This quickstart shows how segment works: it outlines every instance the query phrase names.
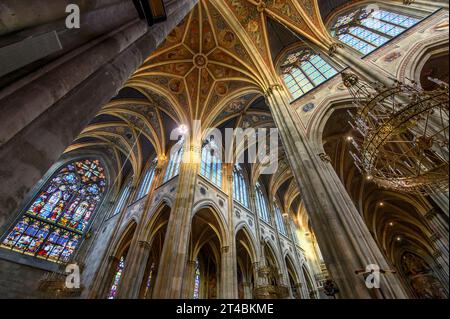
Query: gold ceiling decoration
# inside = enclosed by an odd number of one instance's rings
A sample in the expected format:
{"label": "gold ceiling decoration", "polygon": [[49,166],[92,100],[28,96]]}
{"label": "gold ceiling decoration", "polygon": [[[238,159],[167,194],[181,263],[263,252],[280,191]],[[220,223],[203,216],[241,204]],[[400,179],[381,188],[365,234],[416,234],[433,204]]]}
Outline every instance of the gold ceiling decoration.
{"label": "gold ceiling decoration", "polygon": [[256,67],[238,37],[225,21],[217,9],[208,0],[201,0],[186,19],[170,34],[164,44],[152,55],[145,62],[135,73],[126,85],[133,87],[145,87],[168,97],[180,112],[188,123],[194,120],[202,120],[202,126],[211,125],[214,120],[226,103],[251,91],[257,92],[262,84],[255,71]]}
{"label": "gold ceiling decoration", "polygon": [[348,141],[352,143],[358,154],[351,153],[356,165],[366,176],[367,180],[372,180],[381,187],[412,193],[428,193],[431,189],[448,188],[449,134],[449,93],[447,85],[442,85],[436,91],[426,92],[414,83],[409,85],[398,82],[389,87],[376,83],[370,85],[359,80],[355,74],[343,73],[343,79],[353,98],[357,110],[355,116],[350,112],[354,120],[351,124],[355,132],[355,137],[349,136]]}
{"label": "gold ceiling decoration", "polygon": [[225,0],[227,5],[235,16],[267,64],[271,64],[271,60],[267,32],[267,16],[279,22],[306,39],[308,39],[320,47],[327,49],[327,45],[331,45],[331,40],[322,21],[319,8],[316,0]]}

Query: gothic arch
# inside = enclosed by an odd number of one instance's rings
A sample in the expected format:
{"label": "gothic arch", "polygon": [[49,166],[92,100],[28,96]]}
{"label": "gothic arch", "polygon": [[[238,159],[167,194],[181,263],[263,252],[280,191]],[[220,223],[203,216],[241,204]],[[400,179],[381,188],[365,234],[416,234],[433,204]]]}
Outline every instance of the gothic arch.
{"label": "gothic arch", "polygon": [[252,262],[256,262],[259,260],[259,256],[256,244],[256,240],[252,233],[249,229],[248,225],[244,222],[241,222],[236,228],[235,232],[237,237],[237,233],[241,232],[243,233],[247,240],[249,245],[246,248],[247,251],[252,260]]}
{"label": "gothic arch", "polygon": [[229,235],[227,231],[227,223],[223,216],[222,211],[217,205],[216,203],[209,199],[205,199],[199,201],[194,204],[193,208],[192,219],[202,210],[208,210],[211,215],[216,223],[216,225],[210,224],[210,225],[218,237],[221,243],[221,247],[229,246],[230,242]]}
{"label": "gothic arch", "polygon": [[407,83],[407,79],[410,79],[420,83],[420,76],[423,68],[427,61],[434,56],[444,54],[448,55],[449,47],[449,43],[448,34],[439,35],[416,43],[408,50],[397,69],[397,79],[402,82]]}

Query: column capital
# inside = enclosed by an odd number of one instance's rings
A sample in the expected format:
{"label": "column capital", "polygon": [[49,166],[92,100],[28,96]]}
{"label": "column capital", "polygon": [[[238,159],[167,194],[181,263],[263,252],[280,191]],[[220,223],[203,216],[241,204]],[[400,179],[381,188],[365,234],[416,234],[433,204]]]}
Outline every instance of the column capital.
{"label": "column capital", "polygon": [[430,239],[433,243],[434,242],[438,241],[441,237],[441,235],[437,233],[433,233],[432,235],[431,233]]}
{"label": "column capital", "polygon": [[276,83],[277,84],[271,84],[265,92],[264,94],[266,98],[270,96],[276,91],[281,91],[282,87],[281,85]]}
{"label": "column capital", "polygon": [[330,46],[328,52],[329,56],[332,57],[336,54],[339,48],[344,48],[344,45],[342,43],[338,42],[333,42]]}
{"label": "column capital", "polygon": [[437,214],[437,212],[435,208],[433,208],[429,210],[424,216],[427,220],[431,220],[435,218]]}
{"label": "column capital", "polygon": [[139,241],[138,242],[139,247],[143,247],[142,248],[150,250],[151,246],[151,244],[150,243],[146,241],[141,240]]}
{"label": "column capital", "polygon": [[437,259],[438,258],[442,256],[442,253],[439,251],[437,250],[433,252],[432,256]]}
{"label": "column capital", "polygon": [[326,163],[331,163],[331,158],[328,154],[324,153],[319,153],[318,155],[321,160]]}

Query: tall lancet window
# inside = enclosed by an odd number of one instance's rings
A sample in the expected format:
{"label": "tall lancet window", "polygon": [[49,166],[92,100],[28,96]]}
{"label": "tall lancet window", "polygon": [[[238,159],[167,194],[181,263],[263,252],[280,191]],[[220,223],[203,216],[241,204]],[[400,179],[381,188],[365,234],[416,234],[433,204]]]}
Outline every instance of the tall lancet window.
{"label": "tall lancet window", "polygon": [[281,64],[280,69],[285,83],[291,94],[294,100],[298,98],[310,91],[332,77],[338,72],[319,55],[307,48],[302,48],[289,54]]}
{"label": "tall lancet window", "polygon": [[108,294],[107,299],[114,299],[117,297],[118,287],[121,281],[124,268],[125,268],[125,256],[121,256],[118,263],[113,277],[113,281],[112,283]]}
{"label": "tall lancet window", "polygon": [[244,173],[242,169],[239,164],[236,164],[233,170],[233,191],[234,199],[240,203],[247,208],[249,207],[248,196],[248,188],[245,177],[244,178]]}
{"label": "tall lancet window", "polygon": [[131,189],[130,190],[131,184],[131,179],[123,188],[120,193],[117,199],[115,208],[113,210],[111,216],[110,214],[110,218],[116,215],[121,213],[125,207],[128,201],[130,195]]}
{"label": "tall lancet window", "polygon": [[85,159],[73,162],[64,166],[53,175],[36,195],[31,203],[22,214],[15,225],[2,239],[0,247],[53,262],[68,262],[88,228],[105,192],[106,184],[106,179],[102,165],[98,160]]}
{"label": "tall lancet window", "polygon": [[344,15],[339,16],[331,31],[332,35],[336,37],[344,43],[354,48],[364,54],[368,54],[392,39],[418,23],[421,20],[414,17],[382,9],[370,9],[371,6],[357,9]]}
{"label": "tall lancet window", "polygon": [[170,157],[169,163],[167,168],[164,180],[165,182],[171,179],[179,174],[181,162],[182,162],[184,153],[184,138],[180,138],[180,140],[172,147]]}
{"label": "tall lancet window", "polygon": [[220,188],[222,185],[222,172],[221,151],[218,146],[213,137],[210,137],[206,142],[202,149],[201,169],[200,170],[201,175],[210,180],[214,184]]}
{"label": "tall lancet window", "polygon": [[136,199],[140,199],[149,193],[151,187],[154,179],[155,177],[155,172],[157,164],[157,158],[155,158],[151,163],[149,167],[147,168],[145,172],[141,183],[136,196]]}
{"label": "tall lancet window", "polygon": [[277,203],[275,203],[274,206],[275,215],[276,219],[277,228],[280,233],[286,236],[287,234],[286,226],[283,218],[282,213]]}
{"label": "tall lancet window", "polygon": [[258,213],[261,219],[268,223],[270,222],[268,207],[266,199],[262,190],[261,185],[257,182],[255,191],[256,195],[256,205]]}

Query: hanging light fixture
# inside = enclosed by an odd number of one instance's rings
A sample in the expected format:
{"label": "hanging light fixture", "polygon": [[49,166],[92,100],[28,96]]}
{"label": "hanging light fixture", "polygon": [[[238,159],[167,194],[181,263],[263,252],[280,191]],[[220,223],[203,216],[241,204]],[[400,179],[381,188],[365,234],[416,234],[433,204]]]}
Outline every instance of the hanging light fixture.
{"label": "hanging light fixture", "polygon": [[140,19],[146,20],[149,26],[153,26],[155,24],[166,20],[167,18],[164,2],[163,0],[132,0],[138,12]]}
{"label": "hanging light fixture", "polygon": [[440,83],[438,90],[430,91],[424,91],[417,83],[406,84],[396,81],[389,87],[379,83],[367,83],[362,81],[354,74],[343,72],[342,78],[352,97],[356,112],[348,112],[352,119],[349,123],[353,129],[354,138],[350,141],[353,146],[350,153],[357,167],[363,175],[383,188],[415,193],[428,193],[433,190],[440,189],[448,189],[449,133],[449,94],[448,85]]}

